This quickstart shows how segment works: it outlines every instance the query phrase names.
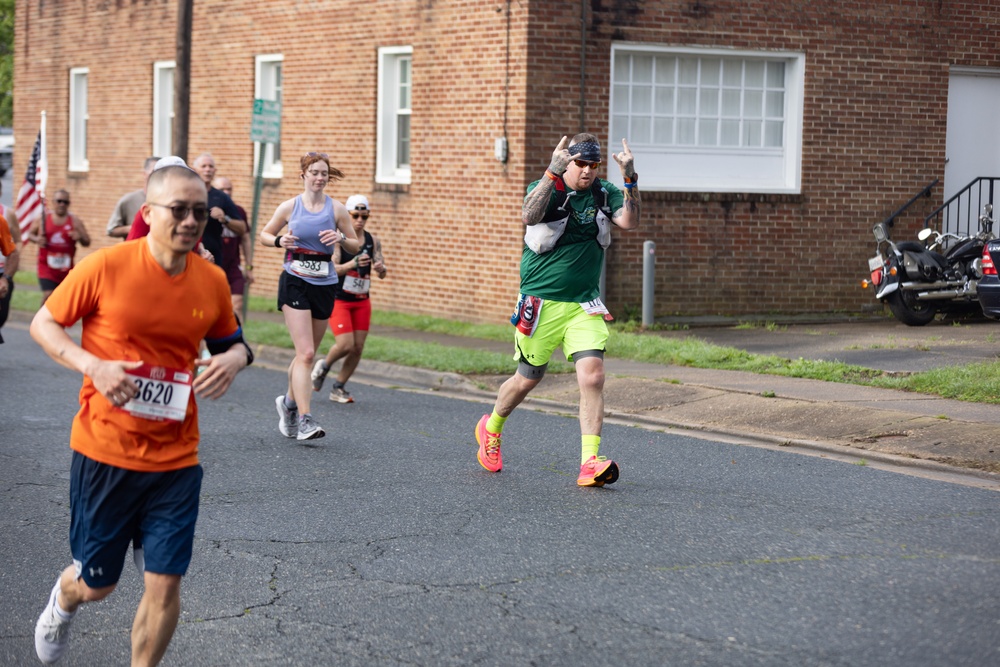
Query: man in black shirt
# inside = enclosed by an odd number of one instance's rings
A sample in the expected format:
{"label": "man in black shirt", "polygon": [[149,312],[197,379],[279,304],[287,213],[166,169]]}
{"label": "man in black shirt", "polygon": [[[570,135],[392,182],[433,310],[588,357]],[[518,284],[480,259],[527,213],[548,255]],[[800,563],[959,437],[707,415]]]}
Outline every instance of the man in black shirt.
{"label": "man in black shirt", "polygon": [[217,266],[223,266],[222,237],[222,230],[225,226],[239,236],[244,234],[248,231],[248,227],[239,210],[230,197],[225,193],[212,186],[216,171],[215,161],[211,154],[204,153],[195,158],[192,164],[193,170],[197,172],[204,182],[208,191],[209,218],[202,239],[203,246],[214,256]]}

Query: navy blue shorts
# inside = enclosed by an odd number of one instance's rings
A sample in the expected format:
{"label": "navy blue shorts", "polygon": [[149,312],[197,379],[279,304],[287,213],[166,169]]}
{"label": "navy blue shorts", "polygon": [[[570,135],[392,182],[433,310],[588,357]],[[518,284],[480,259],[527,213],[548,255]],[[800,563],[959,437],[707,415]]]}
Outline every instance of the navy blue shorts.
{"label": "navy blue shorts", "polygon": [[70,491],[71,522],[70,531],[71,549],[78,576],[91,588],[107,587],[118,583],[129,544],[136,538],[140,538],[144,553],[146,572],[184,576],[191,560],[203,470],[200,465],[167,472],[136,472],[97,462],[75,451],[72,456]]}

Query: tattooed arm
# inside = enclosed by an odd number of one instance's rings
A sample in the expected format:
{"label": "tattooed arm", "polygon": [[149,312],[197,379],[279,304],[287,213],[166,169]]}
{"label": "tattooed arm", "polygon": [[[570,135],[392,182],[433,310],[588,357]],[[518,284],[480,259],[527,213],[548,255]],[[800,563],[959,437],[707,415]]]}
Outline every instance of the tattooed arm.
{"label": "tattooed arm", "polygon": [[[641,207],[641,198],[637,183],[627,187],[623,187],[624,205],[612,215],[612,221],[622,229],[634,229],[639,226]],[[612,157],[619,164],[623,176],[626,181],[634,180],[636,173],[634,167],[634,158],[625,140],[622,139],[623,149],[619,154],[612,153]]]}
{"label": "tattooed arm", "polygon": [[531,192],[525,198],[522,210],[522,221],[524,225],[529,226],[534,225],[541,221],[547,208],[556,181],[565,171],[569,163],[581,155],[570,155],[567,149],[568,137],[563,136],[553,153],[550,163],[545,175]]}

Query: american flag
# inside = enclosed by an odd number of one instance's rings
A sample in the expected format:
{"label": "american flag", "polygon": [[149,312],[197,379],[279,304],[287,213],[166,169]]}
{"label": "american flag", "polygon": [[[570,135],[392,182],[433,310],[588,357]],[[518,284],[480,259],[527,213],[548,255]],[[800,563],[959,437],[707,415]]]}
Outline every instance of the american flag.
{"label": "american flag", "polygon": [[40,218],[43,212],[43,206],[37,184],[42,171],[44,169],[42,151],[42,132],[38,133],[27,168],[24,182],[18,193],[15,207],[19,223],[22,239],[27,239],[27,231],[33,221]]}

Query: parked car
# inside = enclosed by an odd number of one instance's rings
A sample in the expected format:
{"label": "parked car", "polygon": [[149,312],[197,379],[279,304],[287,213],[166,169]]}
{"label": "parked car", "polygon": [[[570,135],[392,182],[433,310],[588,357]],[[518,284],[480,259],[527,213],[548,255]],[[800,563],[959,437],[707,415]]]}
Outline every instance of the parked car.
{"label": "parked car", "polygon": [[14,135],[12,129],[0,127],[0,177],[4,176],[12,168],[13,164]]}
{"label": "parked car", "polygon": [[1000,240],[991,240],[986,243],[981,260],[981,265],[983,276],[979,281],[978,290],[980,304],[984,315],[989,318],[1000,319],[1000,275],[998,275],[998,267],[1000,267]]}

